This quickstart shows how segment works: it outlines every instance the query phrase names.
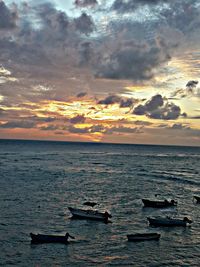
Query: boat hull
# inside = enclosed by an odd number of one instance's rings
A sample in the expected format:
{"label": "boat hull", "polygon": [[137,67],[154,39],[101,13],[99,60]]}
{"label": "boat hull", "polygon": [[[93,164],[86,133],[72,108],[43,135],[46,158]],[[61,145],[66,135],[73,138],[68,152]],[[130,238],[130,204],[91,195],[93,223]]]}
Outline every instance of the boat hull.
{"label": "boat hull", "polygon": [[31,238],[32,238],[31,242],[35,244],[44,243],[60,243],[67,244],[68,242],[68,237],[64,236],[58,236],[50,235],[34,234],[30,233]]}
{"label": "boat hull", "polygon": [[128,241],[135,242],[146,241],[155,240],[159,240],[161,235],[157,233],[146,233],[142,234],[135,234],[127,235]]}
{"label": "boat hull", "polygon": [[87,219],[101,221],[108,221],[108,216],[106,216],[106,213],[101,213],[97,211],[89,210],[76,209],[74,208],[69,207],[68,209],[69,209],[72,214],[73,218],[82,219]]}
{"label": "boat hull", "polygon": [[195,199],[197,203],[200,203],[200,197],[198,196],[194,196]]}
{"label": "boat hull", "polygon": [[187,226],[187,222],[183,220],[179,219],[163,218],[147,218],[149,222],[150,225],[155,226],[164,226],[169,227],[180,226],[185,227]]}
{"label": "boat hull", "polygon": [[169,201],[157,201],[145,199],[142,199],[142,201],[145,207],[160,208],[164,208],[176,206],[176,202],[174,200],[173,202]]}

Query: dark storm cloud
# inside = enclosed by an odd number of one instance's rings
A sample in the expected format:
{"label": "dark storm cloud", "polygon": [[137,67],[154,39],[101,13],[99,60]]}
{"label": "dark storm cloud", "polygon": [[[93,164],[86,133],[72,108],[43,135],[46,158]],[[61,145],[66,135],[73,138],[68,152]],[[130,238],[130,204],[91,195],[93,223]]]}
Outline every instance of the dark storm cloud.
{"label": "dark storm cloud", "polygon": [[98,3],[98,1],[96,0],[75,0],[74,5],[77,7],[81,7],[79,8],[86,7],[93,7],[97,5]]}
{"label": "dark storm cloud", "polygon": [[120,108],[125,108],[129,107],[129,108],[133,106],[136,102],[136,100],[132,98],[126,98],[116,95],[110,95],[105,98],[106,99],[99,100],[97,104],[106,105],[119,104]]}
{"label": "dark storm cloud", "polygon": [[160,12],[160,17],[164,19],[163,22],[164,22],[170,27],[179,30],[185,34],[190,34],[188,35],[194,34],[194,32],[199,29],[198,28],[200,24],[199,15],[200,15],[199,2],[198,0],[184,0],[178,1],[169,1],[169,8],[164,10]]}
{"label": "dark storm cloud", "polygon": [[80,32],[87,35],[94,31],[95,25],[94,27],[94,23],[91,16],[87,15],[86,13],[82,13],[80,17],[79,17],[74,20],[76,29]]}
{"label": "dark storm cloud", "polygon": [[139,115],[143,115],[147,113],[145,112],[150,112],[156,110],[160,107],[163,106],[164,101],[161,95],[157,95],[153,96],[149,101],[147,101],[145,105],[138,105],[134,110],[134,114]]}
{"label": "dark storm cloud", "polygon": [[121,108],[133,107],[133,106],[136,102],[136,100],[132,98],[129,98],[125,99],[121,99],[120,105],[120,109]]}
{"label": "dark storm cloud", "polygon": [[9,9],[4,2],[5,1],[0,1],[0,30],[5,29],[12,29],[16,27],[16,21],[18,17],[17,11]]}
{"label": "dark storm cloud", "polygon": [[113,79],[131,79],[137,81],[146,80],[151,79],[154,75],[154,70],[160,65],[170,59],[170,56],[167,48],[163,41],[159,40],[152,46],[149,46],[145,44],[137,44],[133,42],[123,42],[115,49],[111,50],[111,52],[108,56],[108,51],[104,52],[107,54],[105,58],[103,57],[99,59],[99,69],[96,74],[97,77],[101,77]]}
{"label": "dark storm cloud", "polygon": [[70,123],[75,124],[84,123],[86,119],[84,115],[78,115],[70,119]]}
{"label": "dark storm cloud", "polygon": [[175,119],[184,114],[181,114],[181,110],[179,106],[178,106],[173,103],[165,102],[162,96],[160,95],[155,95],[148,101],[143,105],[139,105],[134,109],[133,114],[138,115],[145,115],[148,117],[155,119],[170,120],[175,120]]}
{"label": "dark storm cloud", "polygon": [[90,64],[92,59],[94,55],[94,51],[90,42],[83,42],[85,43],[81,43],[79,51],[80,55],[80,59],[79,64],[80,62],[80,66],[85,66],[86,64],[86,66]]}
{"label": "dark storm cloud", "polygon": [[120,103],[121,99],[122,98],[116,95],[109,95],[109,96],[104,99],[103,99],[97,102],[99,103],[96,104],[110,105],[118,103]]}
{"label": "dark storm cloud", "polygon": [[[64,12],[56,9],[54,5],[50,2],[46,2],[35,5],[28,5],[26,14],[22,16],[22,9],[20,5],[19,10],[19,28],[9,36],[0,36],[0,48],[1,52],[0,56],[0,60],[6,61],[11,60],[20,64],[28,64],[31,71],[32,65],[43,65],[52,66],[59,62],[73,66],[78,64],[81,60],[80,57],[82,56],[79,50],[79,44],[84,43],[81,36],[83,34],[88,36],[94,29],[94,24],[91,17],[84,12],[79,18],[71,18]],[[84,56],[86,59],[86,50]]]}
{"label": "dark storm cloud", "polygon": [[[167,1],[169,8],[165,10],[160,9],[156,11],[159,15],[157,19],[150,19],[144,22],[137,22],[133,19],[124,19],[123,16],[116,20],[112,15],[106,14],[106,26],[102,25],[102,20],[97,18],[98,14],[102,16],[103,11],[99,11],[91,16],[91,12],[83,13],[77,18],[71,17],[65,12],[58,10],[52,3],[52,1],[36,1],[17,6],[18,16],[18,28],[13,32],[0,36],[0,61],[7,64],[13,65],[17,62],[21,66],[27,64],[26,73],[26,78],[32,76],[41,76],[43,80],[51,80],[52,83],[59,75],[55,69],[56,64],[65,66],[64,71],[70,74],[70,70],[75,67],[87,67],[96,77],[114,79],[128,79],[141,82],[147,80],[152,79],[162,65],[170,60],[174,46],[176,40],[172,42],[168,41],[168,35],[164,36],[163,39],[155,37],[160,36],[159,23],[167,27],[181,28],[181,24],[187,24],[187,17],[191,25],[197,25],[199,10],[195,5],[191,5],[192,1],[188,1],[188,7],[186,7],[186,1],[175,0],[181,7],[181,11],[174,8],[176,4],[172,1]],[[113,4],[133,8],[133,3],[139,5],[160,3],[165,1],[118,1]],[[78,7],[88,7],[96,4],[97,1],[87,0],[74,1]],[[121,107],[132,107],[131,99],[120,103]],[[12,8],[7,7],[2,0],[0,5],[10,12],[4,14],[12,14]],[[173,23],[169,21],[172,19],[167,11],[173,11]],[[49,71],[48,77],[43,75],[47,66]],[[37,73],[34,67],[41,68]],[[148,40],[148,34],[153,36],[150,36],[151,41]],[[154,10],[152,10],[152,17],[154,17]],[[19,67],[17,73],[21,71]],[[107,12],[111,12],[108,8]]]}

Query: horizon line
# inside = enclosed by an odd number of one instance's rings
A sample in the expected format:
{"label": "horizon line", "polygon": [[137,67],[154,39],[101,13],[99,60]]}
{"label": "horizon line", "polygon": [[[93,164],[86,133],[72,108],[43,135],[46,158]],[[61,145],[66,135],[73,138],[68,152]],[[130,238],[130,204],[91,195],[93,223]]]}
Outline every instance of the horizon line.
{"label": "horizon line", "polygon": [[3,141],[22,141],[41,142],[45,142],[60,143],[64,143],[81,144],[89,144],[106,145],[115,145],[138,146],[153,146],[178,147],[187,147],[200,148],[200,146],[189,145],[169,144],[148,144],[126,143],[118,143],[104,142],[86,141],[70,141],[56,140],[52,140],[34,139],[24,139],[4,138],[0,138],[0,142]]}

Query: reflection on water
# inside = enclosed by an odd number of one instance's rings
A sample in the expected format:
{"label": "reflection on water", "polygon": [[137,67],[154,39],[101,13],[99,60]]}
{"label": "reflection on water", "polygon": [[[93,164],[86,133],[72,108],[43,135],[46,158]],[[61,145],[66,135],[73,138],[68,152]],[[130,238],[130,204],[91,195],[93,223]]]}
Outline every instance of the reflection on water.
{"label": "reflection on water", "polygon": [[[200,195],[200,167],[199,162],[200,148],[146,146],[106,145],[19,141],[0,141],[0,247],[0,266],[140,266],[198,266],[200,251],[200,205],[195,204],[192,198],[194,194]],[[71,220],[68,206],[80,207],[85,200],[91,200],[99,203],[98,209],[103,210],[108,209],[113,215],[112,224],[105,224],[101,222],[82,220]],[[155,215],[170,216],[190,216],[194,222],[191,228],[153,228],[148,226],[146,217]],[[29,232],[64,235],[67,231],[77,238],[68,245],[56,244],[31,245]],[[149,208],[143,208],[141,198],[152,197],[157,193],[166,198],[174,197],[178,202],[178,207],[158,210]],[[161,233],[160,241],[133,243],[127,241],[126,235],[131,233],[157,231]]]}

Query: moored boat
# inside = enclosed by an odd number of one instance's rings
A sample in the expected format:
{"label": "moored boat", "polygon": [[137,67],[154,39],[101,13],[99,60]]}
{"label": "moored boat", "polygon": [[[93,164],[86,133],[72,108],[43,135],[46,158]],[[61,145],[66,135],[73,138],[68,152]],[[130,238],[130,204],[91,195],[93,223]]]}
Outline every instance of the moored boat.
{"label": "moored boat", "polygon": [[200,203],[200,196],[193,196],[197,203]]}
{"label": "moored boat", "polygon": [[31,242],[35,244],[42,243],[62,243],[66,244],[68,243],[68,239],[69,237],[73,239],[75,238],[68,233],[65,234],[65,236],[53,235],[36,234],[30,233],[31,239],[32,239]]}
{"label": "moored boat", "polygon": [[175,206],[177,205],[177,201],[173,200],[174,199],[170,200],[166,200],[168,199],[162,200],[156,200],[142,199],[142,201],[145,207],[159,208],[163,208]]}
{"label": "moored boat", "polygon": [[74,218],[83,219],[87,219],[103,221],[108,222],[108,219],[112,217],[111,214],[109,214],[106,210],[104,213],[94,210],[87,209],[89,210],[80,209],[69,207],[68,208],[72,214],[72,215]]}
{"label": "moored boat", "polygon": [[85,205],[93,207],[98,204],[95,202],[89,201],[87,201],[82,204]]}
{"label": "moored boat", "polygon": [[158,240],[159,240],[159,239],[161,235],[158,233],[135,233],[137,234],[133,234],[127,235],[128,241],[136,242],[143,241]]}
{"label": "moored boat", "polygon": [[190,218],[184,217],[183,219],[179,219],[168,217],[158,217],[152,218],[148,217],[147,220],[148,220],[150,225],[155,226],[165,226],[169,227],[174,226],[181,226],[186,227],[187,225],[192,223],[192,220],[188,219]]}

